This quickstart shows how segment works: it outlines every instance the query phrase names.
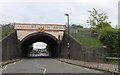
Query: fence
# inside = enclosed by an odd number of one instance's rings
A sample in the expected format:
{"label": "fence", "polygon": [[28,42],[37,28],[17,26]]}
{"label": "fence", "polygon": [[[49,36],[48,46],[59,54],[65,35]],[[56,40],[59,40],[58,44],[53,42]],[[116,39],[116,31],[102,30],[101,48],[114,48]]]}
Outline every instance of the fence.
{"label": "fence", "polygon": [[[118,72],[118,62],[119,64],[118,60],[119,61],[117,57],[114,57],[114,59],[112,58],[111,60],[111,57],[107,57],[107,53],[106,48],[103,47],[100,42],[98,38],[98,36],[96,32],[91,29],[83,28],[70,27],[70,31],[69,29],[71,37],[82,45],[84,49],[83,48],[84,52],[83,50],[84,54],[82,56],[82,60],[79,60],[79,64],[80,63],[83,65],[91,67],[94,67],[110,71]],[[93,58],[93,60],[90,59]]]}

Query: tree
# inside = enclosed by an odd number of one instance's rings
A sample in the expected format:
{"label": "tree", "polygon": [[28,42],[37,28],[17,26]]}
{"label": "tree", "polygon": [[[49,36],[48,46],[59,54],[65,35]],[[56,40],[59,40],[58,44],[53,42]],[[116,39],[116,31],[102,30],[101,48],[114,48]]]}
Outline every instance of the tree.
{"label": "tree", "polygon": [[101,33],[99,35],[99,39],[102,44],[107,47],[107,51],[110,57],[111,56],[116,56],[118,55],[114,55],[118,52],[119,45],[118,47],[118,42],[119,38],[118,40],[118,34],[119,34],[117,29],[109,28],[103,28],[105,29],[101,30]]}
{"label": "tree", "polygon": [[84,27],[79,24],[72,24],[72,27],[82,28]]}
{"label": "tree", "polygon": [[46,47],[44,49],[48,51],[49,51],[49,45],[46,45]]}
{"label": "tree", "polygon": [[93,11],[87,11],[90,13],[90,17],[89,18],[91,19],[87,20],[87,24],[88,23],[92,26],[90,27],[94,27],[100,29],[107,27],[111,27],[110,24],[112,22],[107,22],[106,20],[108,19],[108,15],[107,17],[106,13],[98,13],[98,11],[94,8],[93,7]]}
{"label": "tree", "polygon": [[7,25],[2,25],[2,34],[0,36],[2,36],[2,38],[6,37],[7,36],[12,32],[14,31],[14,26],[10,24],[5,24]]}
{"label": "tree", "polygon": [[118,30],[118,35],[117,46],[118,46],[117,49],[120,56],[120,27]]}

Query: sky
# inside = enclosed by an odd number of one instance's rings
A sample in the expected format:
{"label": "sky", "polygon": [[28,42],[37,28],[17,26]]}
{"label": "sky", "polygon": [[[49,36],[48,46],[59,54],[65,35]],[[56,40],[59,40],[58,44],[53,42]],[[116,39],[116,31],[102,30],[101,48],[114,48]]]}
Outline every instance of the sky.
{"label": "sky", "polygon": [[33,44],[33,48],[38,49],[42,49],[46,48],[46,45],[48,44],[41,42],[37,42]]}
{"label": "sky", "polygon": [[70,23],[80,24],[84,26],[85,27],[89,27],[86,23],[86,22],[89,18],[89,14],[88,11],[93,9],[94,7],[98,12],[102,13],[106,13],[109,17],[108,16],[108,21],[113,22],[111,23],[112,27],[116,27],[117,24],[118,26],[118,1],[120,0],[0,0],[0,23],[2,24],[15,22],[20,23],[29,23],[50,24],[65,24],[67,20],[65,19],[67,19],[64,14],[67,13],[70,15]]}
{"label": "sky", "polygon": [[[118,15],[118,28],[120,28],[120,15]],[[118,7],[118,14],[120,14],[120,2],[119,0]]]}
{"label": "sky", "polygon": [[[108,16],[108,21],[113,22],[111,23],[112,27],[116,27],[117,24],[118,26],[118,1],[120,0],[0,0],[0,24],[13,23],[13,22],[18,23],[31,23],[48,24],[64,24],[68,21],[65,19],[67,19],[64,14],[66,14],[66,13],[70,15],[70,23],[73,24],[80,24],[84,26],[84,27],[88,27],[90,26],[86,24],[86,22],[89,18],[89,14],[88,11],[93,9],[94,7],[98,12],[102,13],[106,13],[109,17]],[[34,47],[37,48],[43,48],[47,45],[46,44],[38,42],[39,43],[34,44]]]}

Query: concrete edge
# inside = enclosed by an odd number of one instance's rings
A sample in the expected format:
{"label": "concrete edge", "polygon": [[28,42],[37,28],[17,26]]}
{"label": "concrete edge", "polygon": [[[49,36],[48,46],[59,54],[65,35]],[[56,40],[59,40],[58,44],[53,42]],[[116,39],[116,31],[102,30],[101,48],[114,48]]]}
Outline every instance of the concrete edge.
{"label": "concrete edge", "polygon": [[69,62],[63,60],[57,59],[59,61],[70,64],[83,67],[96,70],[103,71],[106,73],[114,74],[119,75],[120,75],[120,73],[118,72],[111,71],[98,68],[86,66],[84,65],[80,65]]}
{"label": "concrete edge", "polygon": [[19,61],[22,59],[14,59],[16,60],[5,61],[7,62],[2,62],[0,65],[0,67],[2,67],[8,64]]}

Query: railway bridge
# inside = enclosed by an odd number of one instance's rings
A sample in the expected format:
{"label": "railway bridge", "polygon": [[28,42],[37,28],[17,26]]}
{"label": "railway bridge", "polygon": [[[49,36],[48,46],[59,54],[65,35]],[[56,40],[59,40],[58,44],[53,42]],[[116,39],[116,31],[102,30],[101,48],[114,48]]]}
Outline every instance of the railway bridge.
{"label": "railway bridge", "polygon": [[60,43],[62,40],[65,29],[65,25],[53,24],[31,24],[19,23],[15,23],[14,29],[16,30],[17,34],[17,38],[20,42],[21,49],[22,51],[22,55],[23,57],[27,57],[31,50],[30,47],[33,43],[38,42],[43,42],[47,44],[49,48],[49,53],[51,57],[58,57],[59,53],[59,47]]}

